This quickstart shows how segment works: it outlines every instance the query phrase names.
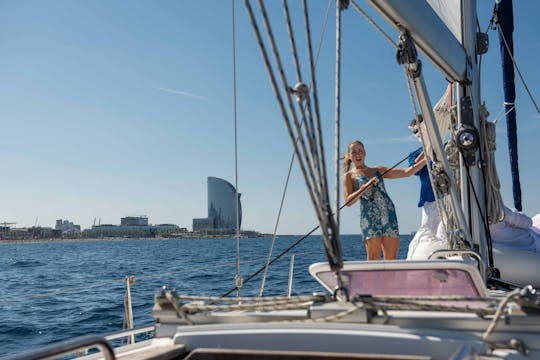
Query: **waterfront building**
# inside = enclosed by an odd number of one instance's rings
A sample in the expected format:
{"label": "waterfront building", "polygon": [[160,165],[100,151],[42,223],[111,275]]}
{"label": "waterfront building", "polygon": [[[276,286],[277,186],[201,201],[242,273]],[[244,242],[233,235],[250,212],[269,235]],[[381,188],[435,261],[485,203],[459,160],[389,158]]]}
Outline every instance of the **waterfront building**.
{"label": "waterfront building", "polygon": [[108,237],[129,238],[148,238],[182,232],[182,230],[179,226],[172,224],[149,225],[147,216],[131,216],[121,218],[121,225],[105,224],[93,225],[91,229],[85,229],[83,232],[83,237],[88,238],[104,238]]}
{"label": "waterfront building", "polygon": [[121,220],[121,226],[147,226],[149,225],[148,221],[148,217],[144,215],[140,216],[132,216],[122,217]]}
{"label": "waterfront building", "polygon": [[206,217],[208,218],[194,218],[193,221],[192,225],[193,231],[199,231],[203,230],[214,229],[214,225],[215,223],[214,218]]}
{"label": "waterfront building", "polygon": [[55,230],[60,231],[60,232],[63,236],[76,236],[80,235],[81,229],[80,225],[77,225],[67,220],[57,219],[56,221]]}
{"label": "waterfront building", "polygon": [[225,180],[217,177],[207,177],[207,198],[208,214],[207,218],[193,218],[193,231],[214,230],[224,232],[236,232],[236,210],[238,209],[239,228],[241,228],[242,211],[240,197],[238,193],[238,206],[236,206],[236,190],[234,186]]}

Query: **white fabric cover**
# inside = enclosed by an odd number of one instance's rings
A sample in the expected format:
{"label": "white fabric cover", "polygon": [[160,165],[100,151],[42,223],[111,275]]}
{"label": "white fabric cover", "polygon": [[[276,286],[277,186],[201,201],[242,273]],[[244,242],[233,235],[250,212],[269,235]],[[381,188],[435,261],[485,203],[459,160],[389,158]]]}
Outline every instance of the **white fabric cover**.
{"label": "white fabric cover", "polygon": [[500,245],[512,248],[513,249],[534,252],[540,252],[540,233],[537,233],[537,228],[533,226],[533,220],[525,214],[516,210],[505,207],[505,220],[499,223],[490,225],[490,229],[491,235],[494,245]]}
{"label": "white fabric cover", "polygon": [[435,201],[430,202],[425,202],[422,208],[422,213],[421,226],[426,226],[430,230],[432,234],[436,234],[440,225],[441,221],[440,215]]}
{"label": "white fabric cover", "polygon": [[427,226],[421,226],[416,233],[413,239],[410,243],[408,248],[408,252],[406,260],[427,260],[432,253],[437,250],[444,250],[448,249],[447,242],[438,238],[431,232]]}
{"label": "white fabric cover", "polygon": [[531,228],[531,230],[532,230],[539,235],[540,235],[540,213],[532,217],[533,224]]}
{"label": "white fabric cover", "polygon": [[505,216],[504,220],[509,226],[513,227],[526,229],[530,227],[533,223],[531,218],[522,212],[515,209],[511,209],[505,206],[504,210]]}

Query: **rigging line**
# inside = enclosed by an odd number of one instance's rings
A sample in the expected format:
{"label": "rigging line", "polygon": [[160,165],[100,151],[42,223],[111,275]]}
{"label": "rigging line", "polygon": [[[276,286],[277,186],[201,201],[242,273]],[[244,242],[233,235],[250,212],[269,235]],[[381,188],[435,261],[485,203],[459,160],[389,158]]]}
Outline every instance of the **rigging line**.
{"label": "rigging line", "polygon": [[[297,154],[302,154],[303,158],[298,157],[304,161],[308,170],[305,175],[307,180],[309,177],[311,191],[314,191],[315,198],[320,201],[321,193],[321,189],[317,186],[318,182],[314,175],[312,159],[309,158],[308,153],[309,155],[303,136],[300,136],[302,132],[292,97],[290,92],[286,91],[285,93],[290,113],[291,113],[300,144],[302,152]],[[259,0],[259,6],[270,43],[282,85],[284,89],[288,89],[288,84],[275,39],[272,30],[266,9],[262,0]],[[294,141],[295,137],[290,129],[290,133],[291,141]],[[290,121],[287,116],[286,121],[288,125]],[[321,218],[325,218],[324,217],[321,212]]]}
{"label": "rigging line", "polygon": [[[268,263],[268,266],[274,263],[288,252],[298,245],[304,240],[308,237],[320,227],[320,225],[317,225],[309,232],[294,243],[284,250],[278,255]],[[409,155],[405,157],[390,168],[383,172],[380,177],[382,177],[387,173],[395,168],[408,159]],[[246,283],[253,279],[257,275],[264,270],[267,264],[259,269],[245,280],[244,283]],[[224,294],[222,297],[226,297],[236,290],[235,287]],[[352,199],[340,206],[339,211],[340,211],[352,201]]]}
{"label": "rigging line", "polygon": [[[336,44],[335,83],[335,136],[334,140],[335,154],[335,208],[339,210],[340,202],[340,177],[339,173],[340,155],[340,119],[341,87],[341,41],[342,21],[341,17],[342,5],[341,0],[336,0]],[[339,226],[340,222],[339,211],[335,212],[336,232],[339,237]]]}
{"label": "rigging line", "polygon": [[[269,55],[264,45],[261,33],[252,8],[250,4],[249,0],[243,0],[258,43],[272,86],[275,95],[281,112],[294,148],[295,154],[300,154],[300,150],[299,150],[293,134],[292,128],[288,119],[288,115],[280,91],[279,91],[276,78],[270,63]],[[306,171],[305,166],[301,158],[299,158],[299,164],[305,180],[311,200],[315,206],[316,203]],[[320,220],[321,216],[318,207],[314,206],[318,217]],[[298,138],[301,141],[300,135]]]}
{"label": "rigging line", "polygon": [[[497,123],[500,118],[502,118],[502,116],[506,116],[506,114],[509,112],[504,113],[505,109],[504,103],[500,109],[498,113],[494,116],[494,120],[492,121],[495,125]],[[512,107],[510,111],[514,109]],[[501,116],[501,114],[502,114],[504,115]]]}
{"label": "rigging line", "polygon": [[353,6],[377,31],[395,48],[397,48],[397,43],[393,41],[389,35],[377,24],[375,22],[363,9],[354,2],[354,0],[350,0],[350,2]]}
{"label": "rigging line", "polygon": [[322,43],[326,29],[327,23],[328,23],[331,6],[333,2],[333,0],[329,0],[326,13],[325,19],[322,30],[321,37],[317,53],[315,60],[315,66],[317,65],[320,53],[322,47]]}
{"label": "rigging line", "polygon": [[[493,242],[489,225],[489,215],[488,198],[487,194],[484,194],[484,203],[486,215],[482,213],[477,195],[469,173],[469,169],[467,166],[466,170],[468,181],[472,188],[483,223],[486,234],[487,240],[488,254],[490,265],[490,267],[494,268],[493,247]],[[483,155],[483,150],[486,150],[486,155],[489,159],[489,151],[487,144],[484,149],[481,148],[479,152],[480,164],[487,164],[488,159],[484,159]],[[484,165],[480,166],[484,185],[484,192],[487,187],[488,181],[488,177],[486,174],[486,170]],[[484,142],[488,142],[486,138],[488,134],[486,128],[487,124],[487,119],[484,118],[481,122],[480,126],[481,125],[483,129],[484,136],[483,138]],[[495,173],[493,177],[498,178],[496,173]],[[490,180],[490,191],[491,189],[492,183]]]}
{"label": "rigging line", "polygon": [[[305,94],[300,88],[294,90],[298,91],[297,96],[298,102],[301,109],[302,121],[299,128],[302,128],[302,124],[306,123],[309,125],[304,128],[311,153],[311,158],[312,164],[316,171],[317,176],[320,180],[321,176],[319,154],[317,154],[316,139],[314,136],[313,120],[309,98],[309,93]],[[298,57],[298,53],[288,5],[287,4],[287,0],[283,0],[283,5],[289,37],[294,66],[296,71],[297,82],[297,86],[303,85],[303,82]],[[306,106],[302,107],[301,103],[302,99],[306,101]],[[320,181],[316,181],[314,185],[320,187],[321,182]],[[323,190],[319,188],[319,193],[322,194]],[[306,108],[308,109],[307,114],[307,122],[306,119]]]}
{"label": "rigging line", "polygon": [[506,115],[515,110],[515,105],[511,107],[508,111],[504,112],[504,113],[505,114],[500,115],[502,111],[504,111],[505,107],[505,104],[503,104],[502,107],[501,111],[500,111],[495,120],[493,120],[493,123],[497,123],[497,122],[499,119],[500,118],[506,117]]}
{"label": "rigging line", "polygon": [[[285,119],[287,127],[297,155],[299,154],[297,143],[294,139],[288,118],[285,114],[284,107],[278,92],[276,83],[269,62],[267,54],[258,31],[258,27],[254,19],[253,13],[248,2],[246,1],[246,7],[250,16],[252,19],[252,24],[256,33],[259,43],[273,86]],[[311,188],[308,180],[309,180],[304,167],[303,159],[299,157],[299,163],[303,172],[316,211],[320,221],[327,228],[327,223],[325,217],[314,196],[316,195],[319,204],[322,203],[321,198],[321,193],[315,188]],[[277,53],[277,47],[275,44],[264,6],[261,1],[259,3],[267,31],[282,80],[284,87],[288,86],[284,77],[279,55]],[[289,101],[289,105],[297,127],[298,139],[306,157],[307,157],[307,152],[304,144],[303,139],[300,135],[301,133],[294,109],[291,105],[290,94],[287,92],[287,98]],[[316,186],[317,180],[313,177],[312,167],[310,170],[311,179]],[[312,75],[312,86],[316,89],[316,84]],[[308,45],[311,51],[311,44],[309,40]],[[327,244],[327,251],[332,252]],[[313,70],[313,63],[311,59],[311,66]],[[308,166],[310,163],[306,160],[305,160]],[[305,10],[304,12],[305,17],[307,17]],[[325,180],[323,176],[323,182]],[[322,190],[324,191],[324,186]]]}
{"label": "rigging line", "polygon": [[482,335],[482,339],[487,342],[488,337],[491,335],[499,321],[504,309],[510,300],[514,298],[519,296],[521,289],[517,288],[506,295],[500,303],[492,320],[485,332]]}
{"label": "rigging line", "polygon": [[[315,227],[309,232],[294,243],[284,250],[273,259],[272,260],[268,262],[268,266],[273,264],[274,263],[308,237],[320,227],[320,225],[318,225]],[[257,270],[257,271],[250,276],[245,279],[245,283],[249,282],[251,280],[266,268],[267,266],[265,265]],[[235,289],[235,287],[224,294],[223,293],[222,297],[225,297],[232,293]]]}
{"label": "rigging line", "polygon": [[504,42],[507,52],[509,55],[511,59],[513,64],[516,69],[521,80],[532,102],[536,109],[537,113],[539,113],[540,115],[540,109],[533,96],[515,60],[513,52],[510,49],[508,44],[501,27],[501,24],[497,22],[498,26],[498,30],[500,35]]}
{"label": "rigging line", "polygon": [[[311,82],[313,87],[313,99],[315,111],[315,118],[317,126],[317,133],[319,140],[319,152],[322,171],[322,176],[321,181],[324,192],[319,204],[320,210],[325,215],[320,223],[325,226],[322,230],[323,238],[323,242],[325,246],[329,264],[332,270],[337,270],[338,279],[338,284],[341,284],[341,278],[339,270],[342,267],[343,259],[339,237],[338,227],[333,216],[329,198],[325,158],[325,154],[323,145],[323,141],[320,111],[315,73],[309,15],[307,4],[307,0],[303,0],[305,31],[306,29],[306,41],[308,48],[308,56],[310,67]],[[338,213],[338,207],[334,211]]]}
{"label": "rigging line", "polygon": [[468,184],[472,190],[476,204],[482,220],[482,224],[486,233],[488,241],[487,240],[489,263],[490,267],[494,267],[494,263],[492,249],[492,242],[489,227],[487,224],[487,218],[482,211],[480,203],[478,198],[477,193],[471,178],[469,168],[465,167],[468,183]]}
{"label": "rigging line", "polygon": [[237,114],[237,91],[236,68],[236,32],[235,9],[235,0],[231,0],[232,10],[232,31],[233,63],[233,97],[234,119],[234,143],[235,165],[235,214],[236,236],[236,267],[235,282],[238,288],[237,295],[239,297],[241,296],[240,289],[242,285],[242,278],[240,272],[240,239],[239,216],[239,205],[238,182],[238,157]]}
{"label": "rigging line", "polygon": [[418,112],[415,99],[414,94],[411,83],[410,75],[406,65],[403,65],[403,69],[405,74],[407,85],[408,90],[411,103],[415,117],[419,116],[418,115]]}
{"label": "rigging line", "polygon": [[285,15],[288,33],[289,35],[290,44],[293,57],[293,63],[295,67],[296,74],[298,82],[302,82],[301,70],[299,65],[298,54],[295,40],[294,33],[290,16],[289,8],[287,2],[287,0],[283,0],[284,15]]}
{"label": "rigging line", "polygon": [[[328,221],[333,219],[327,218],[327,209],[320,205],[322,198],[315,185],[316,181],[311,164],[308,158],[308,153],[303,138],[299,137],[302,153],[295,147],[298,156],[303,153],[304,158],[299,158],[299,163],[303,172],[315,210],[320,221],[323,226],[323,239],[326,244],[326,251],[330,257],[336,257],[331,248],[327,242],[327,237]],[[267,31],[267,35],[270,42],[282,84],[284,88],[287,88],[287,82],[275,40],[264,4],[261,0],[259,0],[259,6],[264,22],[265,27]],[[298,134],[301,134],[298,119],[290,93],[285,93],[291,114]],[[295,137],[291,127],[289,118],[285,115],[284,120],[285,120],[291,141],[294,143]],[[277,84],[273,83],[276,88],[273,90],[278,94]],[[312,81],[314,88],[316,88],[316,83]],[[286,108],[282,105],[283,111]],[[306,12],[303,13],[306,17]],[[306,171],[306,166],[309,171]],[[281,99],[280,95],[278,98]]]}
{"label": "rigging line", "polygon": [[[319,152],[322,174],[321,180],[323,189],[324,188],[326,192],[328,188],[327,181],[326,167],[323,144],[323,139],[321,126],[319,105],[316,80],[315,75],[315,64],[313,56],[313,52],[311,38],[311,33],[308,9],[306,0],[303,1],[304,15],[304,20],[306,40],[308,48],[308,55],[310,70],[311,83],[313,94],[313,99],[315,114],[315,118],[317,126],[317,134],[319,141]],[[328,201],[328,194],[326,193],[325,201]]]}
{"label": "rigging line", "polygon": [[[293,151],[290,162],[289,168],[286,179],[278,213],[272,237],[272,240],[269,251],[266,265],[261,284],[259,295],[261,297],[263,293],[266,281],[269,265],[272,255],[276,237],[277,231],[284,202],[292,169],[294,163],[295,155],[294,151]],[[326,13],[325,21],[322,29],[318,47],[317,54],[315,61],[315,68],[318,62],[319,56],[322,46],[327,24],[329,17],[331,7],[333,0],[329,0],[327,8]],[[309,87],[311,88],[311,83]]]}
{"label": "rigging line", "polygon": [[277,218],[272,237],[272,239],[267,259],[266,264],[264,268],[264,272],[259,292],[259,297],[262,297],[265,286],[268,270],[275,242],[277,230],[286,194],[286,190],[287,190],[291,172],[294,162],[295,155],[293,151],[290,162],[288,173],[285,184],[281,199],[280,205]]}
{"label": "rigging line", "polygon": [[[319,220],[325,224],[325,228],[327,223],[324,214],[320,209],[317,202],[321,197],[316,186],[317,181],[314,177],[313,169],[307,155],[306,145],[302,136],[298,136],[300,147],[300,151],[297,146],[295,148],[304,177],[315,209]],[[265,7],[263,1],[259,0],[259,6],[263,20],[271,46],[279,75],[283,88],[287,89],[287,82],[281,60]],[[285,105],[278,89],[274,74],[271,68],[266,68],[272,74],[274,90],[278,99],[291,141],[294,142],[296,138],[289,118],[287,115]],[[302,134],[297,116],[290,92],[285,93],[290,112],[298,135]],[[265,47],[261,41],[260,46]]]}

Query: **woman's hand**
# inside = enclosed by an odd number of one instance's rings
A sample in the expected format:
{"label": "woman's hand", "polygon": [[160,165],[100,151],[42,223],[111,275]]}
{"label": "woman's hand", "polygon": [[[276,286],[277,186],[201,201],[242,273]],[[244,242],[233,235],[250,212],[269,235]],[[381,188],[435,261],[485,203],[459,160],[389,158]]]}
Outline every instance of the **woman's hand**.
{"label": "woman's hand", "polygon": [[374,176],[376,177],[371,178],[366,184],[365,183],[366,189],[371,186],[375,186],[377,185],[379,181],[378,177]]}
{"label": "woman's hand", "polygon": [[376,186],[380,180],[376,176],[372,178],[365,183],[358,189],[354,191],[354,180],[349,176],[344,176],[344,191],[345,205],[350,206],[356,202],[364,192],[372,186]]}

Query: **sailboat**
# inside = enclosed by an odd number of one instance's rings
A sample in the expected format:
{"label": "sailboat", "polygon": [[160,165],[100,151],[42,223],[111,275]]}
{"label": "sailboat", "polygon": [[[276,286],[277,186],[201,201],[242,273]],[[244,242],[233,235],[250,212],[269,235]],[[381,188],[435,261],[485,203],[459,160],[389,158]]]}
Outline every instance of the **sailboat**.
{"label": "sailboat", "polygon": [[[339,228],[339,201],[331,205],[321,136],[316,80],[312,70],[308,82],[298,76],[295,85],[285,79],[285,72],[272,70],[271,62],[276,61],[279,69],[279,53],[264,46],[273,46],[273,37],[262,0],[258,5],[260,16],[255,15],[255,3],[247,0],[245,5],[301,168],[318,218],[328,261],[311,265],[309,271],[329,292],[302,296],[264,297],[209,297],[178,294],[174,289],[164,287],[156,294],[153,315],[156,321],[154,338],[114,349],[104,337],[94,336],[80,338],[21,355],[13,359],[40,359],[94,346],[101,349],[100,353],[84,356],[88,359],[261,359],[388,359],[540,359],[540,300],[534,286],[513,286],[498,277],[487,233],[484,184],[478,163],[482,150],[481,103],[477,57],[487,46],[486,37],[477,31],[475,1],[432,1],[370,0],[366,1],[400,34],[395,56],[405,68],[425,124],[425,150],[435,165],[431,171],[432,181],[440,202],[445,206],[450,248],[436,252],[429,260],[405,261],[344,261],[341,250]],[[459,179],[449,162],[426,88],[419,52],[435,65],[451,84],[457,96],[457,125],[452,136],[460,150]],[[338,1],[336,9],[337,23],[341,12],[348,6],[357,6],[354,1]],[[311,66],[313,70],[313,49],[308,45]],[[339,119],[339,101],[336,101],[336,119]],[[310,34],[306,2],[306,28]],[[336,162],[339,158],[339,140],[336,151]],[[265,31],[269,40],[262,38]]]}

